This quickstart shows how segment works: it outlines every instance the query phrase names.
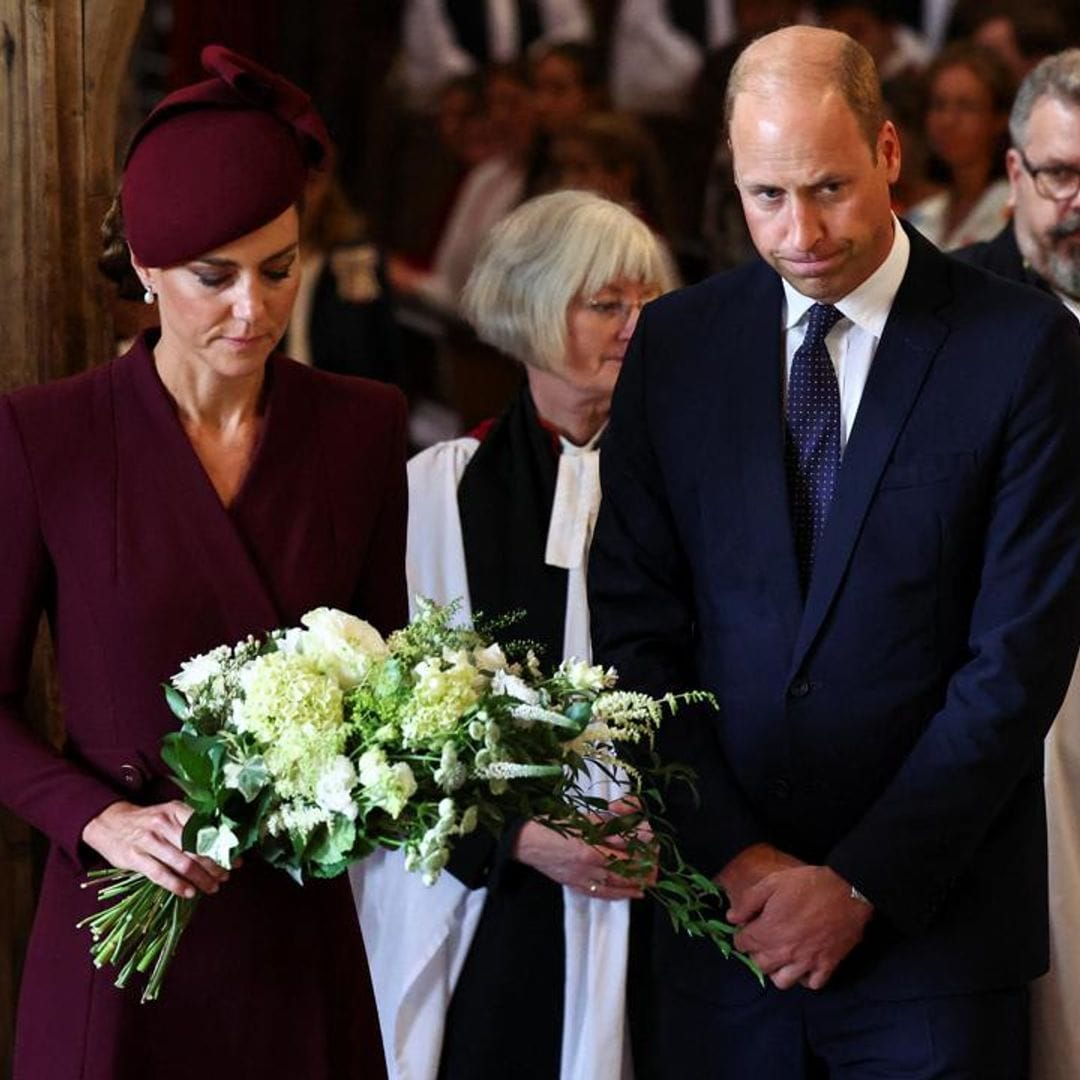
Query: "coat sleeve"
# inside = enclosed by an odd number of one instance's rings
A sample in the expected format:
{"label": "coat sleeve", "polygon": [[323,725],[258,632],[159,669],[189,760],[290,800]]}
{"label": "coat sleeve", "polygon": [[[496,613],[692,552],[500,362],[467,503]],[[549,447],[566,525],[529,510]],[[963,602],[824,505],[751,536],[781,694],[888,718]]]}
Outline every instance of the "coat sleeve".
{"label": "coat sleeve", "polygon": [[[695,662],[697,629],[691,569],[668,499],[649,415],[648,374],[648,314],[640,320],[620,377],[601,454],[602,503],[591,549],[588,581],[594,660],[618,668],[620,687],[655,694],[702,688]],[[667,793],[664,815],[674,826],[682,854],[702,871],[713,875],[741,850],[767,837],[733,777],[720,749],[711,709],[686,706],[663,722],[657,745],[662,761],[692,766],[696,774],[696,795],[684,784],[674,784]]]}
{"label": "coat sleeve", "polygon": [[858,823],[829,854],[826,862],[861,889],[892,921],[913,932],[927,925],[1025,779],[1039,778],[1043,740],[1067,687],[1080,639],[1080,343],[1075,321],[1063,314],[1033,322],[1028,360],[1013,393],[1009,413],[1002,425],[999,456],[985,465],[991,492],[978,588],[964,657],[948,683],[944,704],[928,724],[895,776]]}
{"label": "coat sleeve", "polygon": [[85,824],[122,795],[63,757],[30,729],[23,712],[31,656],[40,620],[54,586],[52,566],[40,528],[37,494],[11,402],[0,398],[0,502],[5,518],[0,533],[0,564],[4,569],[4,585],[0,592],[0,801],[56,843],[73,860],[83,861],[90,852],[80,841]]}

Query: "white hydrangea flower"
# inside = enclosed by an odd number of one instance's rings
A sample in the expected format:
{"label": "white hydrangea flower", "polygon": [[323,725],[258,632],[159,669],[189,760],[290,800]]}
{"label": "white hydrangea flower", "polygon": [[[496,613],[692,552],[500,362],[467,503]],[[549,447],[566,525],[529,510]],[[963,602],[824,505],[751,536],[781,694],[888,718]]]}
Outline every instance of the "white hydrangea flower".
{"label": "white hydrangea flower", "polygon": [[384,751],[378,747],[362,753],[358,763],[359,780],[365,796],[373,806],[382,808],[394,818],[399,816],[410,798],[417,791],[417,784],[411,768],[407,763],[401,762],[390,765]]}
{"label": "white hydrangea flower", "polygon": [[274,652],[259,657],[246,666],[240,675],[245,697],[234,706],[232,724],[238,732],[252,734],[259,742],[262,755],[279,794],[288,799],[298,795],[314,799],[314,786],[323,769],[345,748],[346,730],[342,690],[335,680],[314,666],[309,658]]}
{"label": "white hydrangea flower", "polygon": [[329,812],[342,814],[350,820],[355,820],[358,813],[358,808],[352,796],[352,790],[357,781],[357,773],[350,759],[343,755],[339,755],[328,763],[320,775],[315,788],[316,802],[323,809]]}
{"label": "white hydrangea flower", "polygon": [[470,654],[464,650],[446,650],[441,658],[428,658],[419,662],[414,669],[416,680],[411,697],[402,715],[402,736],[406,746],[429,744],[440,745],[454,730],[462,716],[479,701],[479,695],[486,681],[472,664]]}

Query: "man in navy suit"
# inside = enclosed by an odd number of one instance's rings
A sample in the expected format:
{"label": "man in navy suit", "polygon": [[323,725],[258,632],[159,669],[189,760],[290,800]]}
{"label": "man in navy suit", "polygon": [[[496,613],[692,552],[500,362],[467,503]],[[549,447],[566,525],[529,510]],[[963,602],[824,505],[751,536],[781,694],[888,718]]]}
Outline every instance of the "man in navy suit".
{"label": "man in navy suit", "polygon": [[601,460],[603,499],[589,574],[596,658],[619,666],[625,684],[653,691],[704,686],[717,695],[717,712],[683,711],[662,729],[660,754],[696,767],[698,800],[673,789],[665,810],[686,856],[725,888],[739,939],[767,975],[765,988],[710,947],[655,926],[653,973],[652,1053],[638,1064],[642,1076],[798,1080],[802,1077],[1021,1077],[1027,1070],[1027,983],[1047,967],[1046,867],[1041,743],[1067,685],[1080,636],[1080,351],[1077,324],[1051,299],[947,259],[893,217],[888,190],[900,167],[896,129],[883,118],[876,74],[868,54],[843,34],[796,26],[762,38],[745,50],[732,73],[727,112],[736,181],[760,261],[667,296],[644,311],[618,386]]}

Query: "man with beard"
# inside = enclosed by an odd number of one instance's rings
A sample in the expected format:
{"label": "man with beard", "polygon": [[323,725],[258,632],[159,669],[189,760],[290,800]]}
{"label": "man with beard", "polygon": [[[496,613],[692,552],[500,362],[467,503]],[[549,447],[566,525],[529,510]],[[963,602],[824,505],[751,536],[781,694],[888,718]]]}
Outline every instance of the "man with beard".
{"label": "man with beard", "polygon": [[993,240],[963,249],[957,256],[1008,278],[1034,285],[1055,294],[1080,319],[1080,49],[1072,48],[1042,61],[1022,82],[1010,115],[1011,148],[1006,153],[1006,162],[1013,219]]}
{"label": "man with beard", "polygon": [[[1011,147],[1006,158],[1014,218],[994,240],[959,251],[959,257],[1011,279],[1031,284],[1054,294],[1080,319],[1080,49],[1072,48],[1044,60],[1023,80],[1010,116]],[[1080,1033],[1069,1020],[1080,1006],[1080,674],[1076,674],[1046,744],[1046,779],[1050,860],[1051,971],[1032,988],[1032,1075],[1035,1080],[1059,1080],[1080,1076]]]}

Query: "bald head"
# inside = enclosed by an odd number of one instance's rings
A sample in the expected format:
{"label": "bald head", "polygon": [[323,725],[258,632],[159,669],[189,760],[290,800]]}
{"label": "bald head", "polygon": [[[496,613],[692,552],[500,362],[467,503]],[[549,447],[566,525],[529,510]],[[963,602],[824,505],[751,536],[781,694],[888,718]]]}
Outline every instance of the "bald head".
{"label": "bald head", "polygon": [[770,33],[754,41],[741,53],[732,70],[725,99],[725,123],[730,132],[736,100],[742,93],[764,98],[777,96],[796,97],[809,107],[831,90],[839,93],[851,110],[872,151],[876,153],[877,138],[884,120],[884,113],[878,74],[870,53],[845,33],[816,27],[792,26]]}

